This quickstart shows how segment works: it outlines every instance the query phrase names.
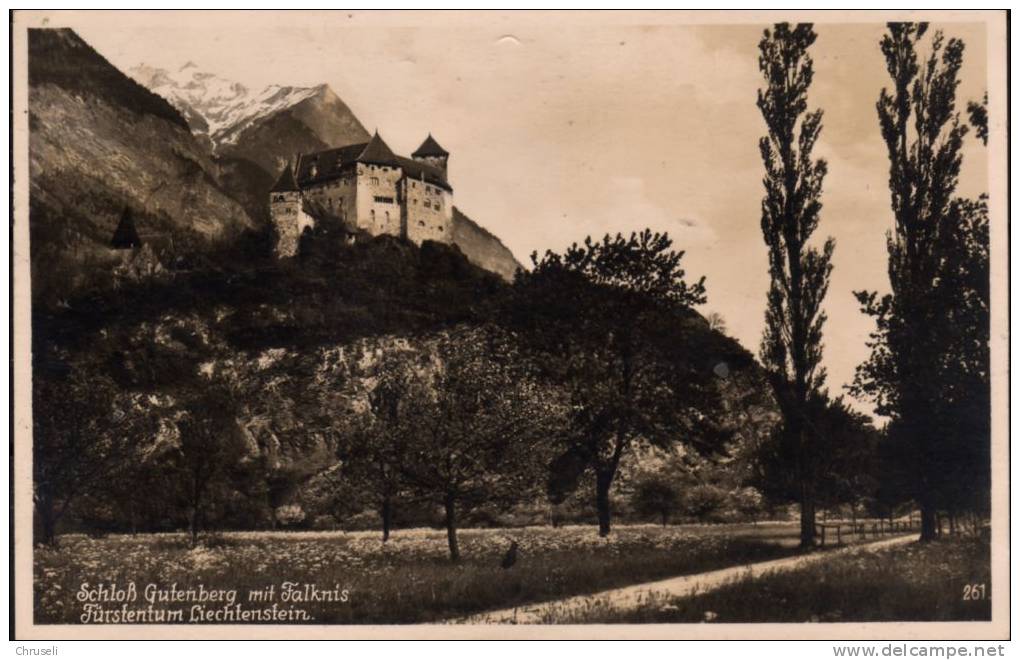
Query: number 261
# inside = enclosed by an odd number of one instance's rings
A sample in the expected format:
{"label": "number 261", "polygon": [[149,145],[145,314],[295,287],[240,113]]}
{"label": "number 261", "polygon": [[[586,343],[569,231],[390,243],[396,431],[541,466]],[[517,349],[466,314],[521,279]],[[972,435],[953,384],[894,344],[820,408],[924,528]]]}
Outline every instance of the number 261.
{"label": "number 261", "polygon": [[982,583],[976,583],[974,584],[965,584],[963,590],[963,600],[968,601],[985,600],[987,596],[986,584]]}

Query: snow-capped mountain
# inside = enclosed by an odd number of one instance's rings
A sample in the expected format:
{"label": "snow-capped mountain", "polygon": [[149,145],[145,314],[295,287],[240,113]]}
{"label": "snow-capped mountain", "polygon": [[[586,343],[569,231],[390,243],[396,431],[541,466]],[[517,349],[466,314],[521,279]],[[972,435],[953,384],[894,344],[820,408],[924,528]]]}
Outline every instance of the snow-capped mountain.
{"label": "snow-capped mountain", "polygon": [[[236,145],[240,137],[249,129],[263,121],[306,100],[324,96],[335,96],[327,86],[301,87],[270,85],[256,93],[241,84],[201,70],[191,61],[174,71],[142,64],[129,70],[129,74],[147,88],[165,98],[181,112],[196,135],[208,137],[215,151],[220,152],[228,145]],[[348,123],[364,131],[357,119],[350,115]],[[363,135],[357,134],[351,138],[362,139]]]}

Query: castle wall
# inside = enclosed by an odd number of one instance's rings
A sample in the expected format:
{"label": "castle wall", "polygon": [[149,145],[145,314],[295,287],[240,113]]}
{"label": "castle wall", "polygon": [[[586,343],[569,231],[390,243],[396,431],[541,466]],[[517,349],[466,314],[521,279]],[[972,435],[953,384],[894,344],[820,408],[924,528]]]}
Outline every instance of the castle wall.
{"label": "castle wall", "polygon": [[355,203],[357,210],[357,227],[373,235],[389,234],[403,237],[402,216],[398,188],[398,184],[402,176],[402,170],[398,167],[357,163],[357,186]]}
{"label": "castle wall", "polygon": [[438,186],[417,179],[405,179],[405,186],[407,238],[420,245],[424,240],[429,240],[448,243],[452,241],[452,231],[453,227],[451,194]]}
{"label": "castle wall", "polygon": [[[320,217],[338,218],[351,230],[360,230],[374,236],[385,234],[407,238],[419,245],[426,240],[453,243],[453,218],[452,193],[421,178],[407,177],[400,166],[348,162],[343,168],[330,173],[337,178],[312,184],[306,183],[302,191],[271,193],[271,215],[279,237],[276,249],[278,256],[286,257],[296,254],[301,233],[307,227],[314,227],[317,221],[303,210]],[[313,178],[317,175],[313,164],[309,172]]]}
{"label": "castle wall", "polygon": [[306,198],[331,215],[341,219],[347,228],[354,229],[357,223],[356,203],[357,191],[357,181],[353,172],[340,178],[306,187],[303,192]]}
{"label": "castle wall", "polygon": [[302,197],[300,192],[271,193],[270,213],[277,233],[277,241],[275,249],[277,257],[290,257],[296,255],[300,237],[305,228],[311,228],[315,226],[315,220],[304,212],[302,206]]}

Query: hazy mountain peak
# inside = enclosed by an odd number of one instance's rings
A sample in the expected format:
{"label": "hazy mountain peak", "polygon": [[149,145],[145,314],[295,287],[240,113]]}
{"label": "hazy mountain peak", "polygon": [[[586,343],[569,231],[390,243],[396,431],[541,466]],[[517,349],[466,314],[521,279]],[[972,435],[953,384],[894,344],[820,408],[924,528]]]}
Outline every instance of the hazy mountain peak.
{"label": "hazy mountain peak", "polygon": [[325,83],[311,88],[272,84],[255,93],[242,84],[202,70],[191,60],[174,71],[142,64],[129,70],[131,76],[154,92],[165,98],[183,114],[194,132],[209,138],[217,150],[224,145],[235,143],[239,135],[259,121],[310,98],[327,92],[334,96]]}

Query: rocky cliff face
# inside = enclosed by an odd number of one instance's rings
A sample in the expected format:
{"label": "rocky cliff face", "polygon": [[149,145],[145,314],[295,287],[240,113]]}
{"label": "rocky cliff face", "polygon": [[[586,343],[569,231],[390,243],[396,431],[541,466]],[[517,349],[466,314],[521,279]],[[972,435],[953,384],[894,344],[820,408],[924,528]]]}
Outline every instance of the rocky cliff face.
{"label": "rocky cliff face", "polygon": [[517,261],[510,250],[493,234],[479,225],[454,206],[453,241],[471,262],[480,267],[499,275],[508,281],[512,280],[517,269],[522,268],[521,264]]}
{"label": "rocky cliff face", "polygon": [[206,148],[190,133],[187,122],[171,105],[118,71],[71,30],[29,30],[30,216],[34,293],[71,288],[88,280],[93,271],[104,271],[121,256],[109,249],[109,242],[124,207],[132,208],[142,241],[191,249],[234,237],[254,223],[243,208],[223,191],[216,177],[217,169]]}

